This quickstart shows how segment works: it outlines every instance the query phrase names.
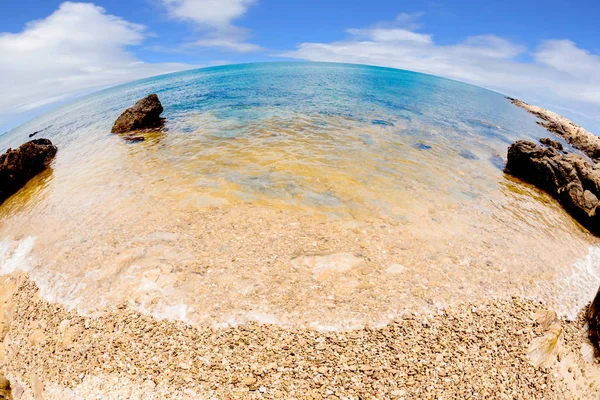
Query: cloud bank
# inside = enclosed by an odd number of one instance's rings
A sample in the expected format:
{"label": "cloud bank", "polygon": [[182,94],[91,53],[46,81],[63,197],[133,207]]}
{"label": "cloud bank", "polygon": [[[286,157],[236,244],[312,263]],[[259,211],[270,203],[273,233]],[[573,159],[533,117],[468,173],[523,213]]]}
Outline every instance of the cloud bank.
{"label": "cloud bank", "polygon": [[91,89],[108,86],[155,75],[190,68],[189,65],[177,63],[144,63],[127,50],[128,46],[139,45],[147,35],[145,27],[106,13],[103,8],[90,3],[79,3],[65,2],[52,14],[46,18],[28,23],[23,31],[18,33],[0,33],[0,85],[2,92],[0,99],[0,123],[10,115],[22,113]]}
{"label": "cloud bank", "polygon": [[575,109],[584,114],[596,127],[600,126],[600,57],[578,47],[574,42],[562,39],[542,41],[537,48],[530,50],[521,45],[494,35],[473,36],[453,45],[437,45],[433,36],[419,31],[418,14],[401,14],[395,21],[378,24],[372,27],[348,30],[348,39],[326,43],[302,43],[294,50],[285,52],[280,56],[315,61],[357,63],[407,69],[446,77],[474,84],[531,101],[573,114]]}
{"label": "cloud bank", "polygon": [[263,50],[261,46],[247,42],[251,31],[234,25],[234,21],[246,14],[249,8],[257,3],[257,0],[162,0],[165,7],[170,17],[176,19],[193,23],[199,29],[204,32],[202,38],[194,42],[185,44],[186,49],[193,46],[206,47],[213,47],[234,52],[245,53]]}

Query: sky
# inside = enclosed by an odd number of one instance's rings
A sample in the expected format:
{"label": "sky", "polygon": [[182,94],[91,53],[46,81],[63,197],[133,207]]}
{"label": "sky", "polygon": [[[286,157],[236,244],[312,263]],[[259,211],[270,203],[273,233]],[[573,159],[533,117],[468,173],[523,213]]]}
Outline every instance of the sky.
{"label": "sky", "polygon": [[485,87],[553,110],[570,118],[600,135],[600,1],[596,0],[365,0],[99,0],[92,2],[68,2],[49,0],[0,0],[0,133],[75,97],[118,84],[159,74],[220,64],[272,61],[331,61],[386,66],[433,74]]}

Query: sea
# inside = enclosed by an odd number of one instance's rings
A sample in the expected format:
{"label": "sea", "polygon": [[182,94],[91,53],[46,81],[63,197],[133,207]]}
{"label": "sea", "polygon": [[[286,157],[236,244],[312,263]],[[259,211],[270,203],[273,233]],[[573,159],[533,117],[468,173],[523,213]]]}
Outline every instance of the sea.
{"label": "sea", "polygon": [[[206,68],[145,79],[97,92],[50,111],[0,136],[0,151],[20,146],[36,131],[35,138],[49,138],[58,148],[58,155],[50,167],[0,206],[0,274],[27,273],[39,287],[42,298],[89,315],[125,306],[161,318],[181,320],[194,325],[231,326],[251,321],[324,330],[340,330],[383,325],[405,314],[434,312],[459,302],[477,303],[514,296],[536,299],[570,319],[593,297],[600,284],[600,242],[563,211],[554,198],[504,173],[507,149],[517,139],[537,140],[553,135],[537,124],[535,117],[512,105],[502,94],[439,77],[395,69],[348,64],[295,62],[233,65]],[[142,142],[109,132],[119,113],[150,93],[157,93],[164,107],[165,129],[144,134]]]}

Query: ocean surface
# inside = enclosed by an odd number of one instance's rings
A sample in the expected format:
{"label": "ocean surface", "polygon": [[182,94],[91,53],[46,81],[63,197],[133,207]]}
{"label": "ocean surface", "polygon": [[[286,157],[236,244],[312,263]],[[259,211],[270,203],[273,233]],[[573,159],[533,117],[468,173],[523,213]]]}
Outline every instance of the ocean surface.
{"label": "ocean surface", "polygon": [[[408,71],[353,65],[317,63],[267,63],[216,67],[156,77],[101,91],[43,115],[0,137],[0,151],[23,144],[31,133],[50,139],[60,148],[53,166],[0,206],[0,275],[25,270],[40,287],[43,297],[89,314],[124,305],[163,318],[180,319],[192,324],[231,325],[251,320],[329,330],[383,324],[407,311],[429,311],[459,302],[517,295],[542,300],[564,315],[572,316],[594,295],[600,283],[600,251],[598,240],[585,231],[549,196],[502,173],[508,146],[516,139],[536,140],[551,135],[527,112],[510,104],[502,95],[470,85]],[[131,142],[109,132],[115,119],[126,108],[150,93],[157,93],[165,108],[166,131],[147,134],[144,142]]]}

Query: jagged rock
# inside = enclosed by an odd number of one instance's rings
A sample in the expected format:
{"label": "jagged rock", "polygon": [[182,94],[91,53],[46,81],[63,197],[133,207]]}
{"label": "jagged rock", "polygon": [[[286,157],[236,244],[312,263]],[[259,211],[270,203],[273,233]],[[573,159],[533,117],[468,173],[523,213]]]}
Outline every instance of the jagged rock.
{"label": "jagged rock", "polygon": [[48,139],[36,139],[22,145],[16,150],[10,149],[5,153],[0,156],[0,204],[26,184],[33,177],[47,168],[50,163],[56,155],[57,149]]}
{"label": "jagged rock", "polygon": [[152,94],[140,100],[133,106],[123,112],[116,121],[111,131],[113,133],[126,133],[143,130],[154,129],[159,129],[164,124],[164,120],[159,116],[163,112],[163,108],[157,94]]}
{"label": "jagged rock", "polygon": [[575,154],[562,154],[553,148],[545,148],[528,141],[517,141],[511,145],[508,151],[508,160],[506,168],[507,172],[541,188],[559,200],[564,208],[577,220],[595,234],[600,234],[600,215],[597,211],[600,194],[600,168],[596,165],[592,165],[582,156]]}
{"label": "jagged rock", "polygon": [[540,143],[548,147],[554,148],[555,149],[559,151],[563,151],[564,150],[563,146],[559,141],[548,138],[540,138]]}
{"label": "jagged rock", "polygon": [[2,375],[0,375],[0,400],[13,400],[13,399],[10,382]]}
{"label": "jagged rock", "polygon": [[588,308],[587,313],[588,331],[588,335],[590,340],[594,346],[596,350],[597,354],[600,354],[600,289],[599,289],[594,299]]}
{"label": "jagged rock", "polygon": [[528,104],[518,99],[507,97],[513,104],[526,110],[544,121],[537,122],[549,131],[558,135],[575,148],[579,150],[595,161],[600,160],[600,137],[597,136],[566,118],[546,109],[536,106]]}

